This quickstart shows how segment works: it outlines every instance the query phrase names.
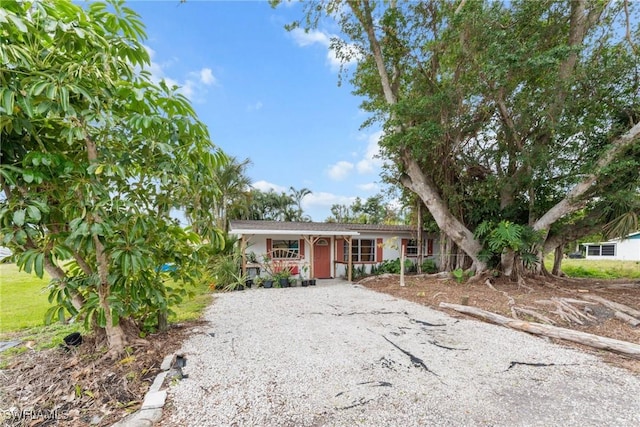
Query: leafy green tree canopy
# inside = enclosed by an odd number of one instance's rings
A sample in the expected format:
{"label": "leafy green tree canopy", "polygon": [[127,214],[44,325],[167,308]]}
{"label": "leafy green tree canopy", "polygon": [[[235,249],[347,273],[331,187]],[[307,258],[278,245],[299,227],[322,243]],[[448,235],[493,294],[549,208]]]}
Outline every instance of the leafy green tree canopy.
{"label": "leafy green tree canopy", "polygon": [[[113,355],[122,351],[129,338],[137,329],[155,324],[158,313],[165,313],[187,293],[185,286],[167,286],[168,277],[182,284],[197,281],[203,262],[200,236],[179,226],[168,214],[185,188],[193,188],[191,180],[205,156],[212,167],[227,158],[212,146],[206,127],[197,118],[187,99],[162,82],[154,85],[144,67],[150,60],[142,41],[145,36],[140,18],[120,1],[110,3],[94,2],[82,7],[69,1],[25,2],[5,0],[0,9],[0,177],[4,196],[0,205],[0,232],[3,244],[15,250],[18,265],[41,276],[46,269],[52,277],[51,300],[55,305],[48,317],[65,317],[65,312],[84,317],[86,324],[104,336]],[[223,240],[219,231],[214,230],[205,237],[213,245]],[[62,269],[59,262],[72,260]],[[166,274],[160,267],[170,265]]]}

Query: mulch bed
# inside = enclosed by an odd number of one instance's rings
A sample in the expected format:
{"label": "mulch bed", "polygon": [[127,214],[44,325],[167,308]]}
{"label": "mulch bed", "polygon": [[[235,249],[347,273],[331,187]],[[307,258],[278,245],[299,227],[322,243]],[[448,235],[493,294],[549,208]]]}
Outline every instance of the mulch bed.
{"label": "mulch bed", "polygon": [[149,335],[144,339],[137,339],[117,361],[103,357],[105,351],[97,351],[92,337],[83,337],[83,343],[77,347],[66,348],[61,347],[40,351],[29,350],[14,357],[7,369],[0,371],[0,380],[2,387],[0,414],[0,425],[15,426],[45,426],[54,425],[77,426],[110,426],[128,414],[139,409],[146,392],[160,370],[160,366],[165,356],[178,350],[191,329],[203,322],[192,322],[173,326],[167,332]]}
{"label": "mulch bed", "polygon": [[[555,312],[558,307],[550,304],[551,300],[587,300],[588,296],[593,295],[640,310],[640,280],[552,279],[527,279],[523,285],[503,279],[491,279],[491,288],[483,282],[477,282],[472,284],[460,283],[448,278],[424,276],[420,277],[406,276],[404,288],[399,285],[399,276],[387,276],[362,280],[360,284],[370,289],[441,310],[438,306],[440,302],[469,305],[508,317],[513,317],[513,307],[526,307],[549,318],[558,326],[624,341],[640,344],[640,327],[635,327],[615,317],[615,311],[600,304],[590,304],[586,306],[574,306],[590,316],[586,319],[580,317],[581,325],[574,321],[568,321]],[[582,345],[556,340],[559,343],[597,354],[610,364],[627,369],[635,373],[640,373],[640,360],[634,359],[613,353],[594,349]],[[539,320],[520,313],[518,318],[539,323]],[[452,316],[462,317],[466,316],[453,311],[448,311]]]}

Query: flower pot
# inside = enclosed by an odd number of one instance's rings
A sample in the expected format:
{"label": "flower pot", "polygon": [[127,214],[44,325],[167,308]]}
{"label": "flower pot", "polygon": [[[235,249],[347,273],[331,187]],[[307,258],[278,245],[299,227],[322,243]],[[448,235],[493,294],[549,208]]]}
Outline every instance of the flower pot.
{"label": "flower pot", "polygon": [[241,284],[237,284],[235,288],[236,291],[241,291],[245,289],[245,286]]}
{"label": "flower pot", "polygon": [[245,285],[247,288],[251,288],[253,285],[253,280],[251,279],[246,279],[245,281]]}
{"label": "flower pot", "polygon": [[279,284],[281,288],[284,288],[289,287],[289,282],[287,278],[283,278],[279,279]]}
{"label": "flower pot", "polygon": [[310,283],[310,281],[308,280],[302,280],[301,285],[303,287],[308,287]]}
{"label": "flower pot", "polygon": [[310,279],[309,281],[309,285],[312,286],[316,286],[316,279]]}
{"label": "flower pot", "polygon": [[83,342],[81,334],[79,332],[75,332],[73,333],[68,335],[63,338],[64,341],[67,346],[79,346]]}
{"label": "flower pot", "polygon": [[272,288],[273,286],[273,280],[267,279],[268,280],[264,280],[263,285],[264,288]]}

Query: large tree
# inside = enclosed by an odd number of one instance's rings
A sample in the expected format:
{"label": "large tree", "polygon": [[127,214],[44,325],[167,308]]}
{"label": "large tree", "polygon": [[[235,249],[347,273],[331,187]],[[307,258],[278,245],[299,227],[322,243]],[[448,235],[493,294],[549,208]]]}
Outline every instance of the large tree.
{"label": "large tree", "polygon": [[501,2],[428,0],[415,2],[329,1],[319,7],[308,4],[304,20],[293,24],[314,28],[327,16],[335,18],[343,30],[343,39],[333,40],[339,56],[350,60],[356,51],[359,62],[351,78],[357,94],[365,97],[363,108],[373,113],[372,120],[382,122],[386,133],[381,142],[384,155],[394,162],[392,178],[419,196],[451,244],[448,251],[462,250],[471,260],[470,268],[480,272],[497,263],[507,275],[525,258],[531,268],[544,252],[556,247],[554,237],[583,227],[578,218],[590,217],[598,227],[613,219],[610,215],[594,215],[628,195],[637,198],[640,158],[638,154],[639,68],[637,20],[629,19],[632,5],[626,2],[588,1],[529,1]]}
{"label": "large tree", "polygon": [[[170,262],[176,265],[169,273],[176,281],[189,283],[199,278],[202,263],[199,236],[180,227],[168,214],[204,155],[214,164],[225,160],[211,145],[207,129],[197,118],[187,99],[165,84],[153,85],[147,72],[140,71],[150,60],[142,42],[144,35],[139,17],[119,1],[108,4],[93,2],[84,8],[67,1],[45,2],[3,1],[0,11],[0,177],[4,196],[0,205],[0,232],[3,244],[13,248],[20,266],[41,276],[44,269],[53,277],[51,300],[58,304],[48,314],[64,319],[65,311],[84,317],[86,324],[105,338],[112,356],[121,352],[136,329],[154,322],[158,313],[165,313],[187,291],[167,286],[159,267]],[[219,232],[208,237],[214,245],[219,239]],[[60,262],[71,260],[63,269]]]}

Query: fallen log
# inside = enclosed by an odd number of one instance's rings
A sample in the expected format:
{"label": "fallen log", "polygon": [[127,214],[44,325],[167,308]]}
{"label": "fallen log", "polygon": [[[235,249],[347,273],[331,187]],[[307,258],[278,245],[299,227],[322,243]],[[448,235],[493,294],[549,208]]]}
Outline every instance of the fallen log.
{"label": "fallen log", "polygon": [[383,274],[370,276],[362,279],[358,282],[362,284],[379,279],[385,279],[394,277],[399,276],[394,274],[389,273],[385,273]]}
{"label": "fallen log", "polygon": [[625,313],[618,311],[617,310],[614,314],[615,317],[625,322],[629,323],[632,327],[636,327],[640,324],[640,320],[634,317],[630,316]]}
{"label": "fallen log", "polygon": [[[415,279],[420,278],[443,279],[447,279],[451,278],[451,274],[447,272],[438,272],[440,273],[426,274],[415,274],[404,276],[406,277]],[[391,273],[382,273],[384,274],[368,276],[362,279],[357,282],[362,284],[380,279],[397,278],[400,282],[400,275]]]}
{"label": "fallen log", "polygon": [[459,305],[441,302],[438,307],[451,309],[458,312],[468,314],[499,325],[530,333],[569,341],[604,350],[616,352],[633,358],[640,359],[640,345],[630,342],[622,341],[600,336],[564,328],[548,325],[511,319],[498,314],[486,311],[475,307]]}
{"label": "fallen log", "polygon": [[640,318],[640,311],[626,305],[614,302],[598,296],[594,295],[584,295],[583,298],[601,303],[601,304],[614,310],[622,312],[627,314],[633,317]]}

